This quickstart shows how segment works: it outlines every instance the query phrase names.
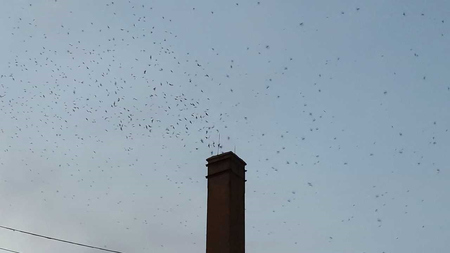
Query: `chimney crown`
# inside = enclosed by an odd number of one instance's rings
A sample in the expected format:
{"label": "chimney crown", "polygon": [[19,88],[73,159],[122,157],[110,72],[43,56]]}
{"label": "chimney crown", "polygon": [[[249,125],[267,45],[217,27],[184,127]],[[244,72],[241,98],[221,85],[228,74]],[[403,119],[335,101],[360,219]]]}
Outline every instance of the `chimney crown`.
{"label": "chimney crown", "polygon": [[207,178],[220,173],[231,170],[235,174],[241,178],[245,180],[245,171],[246,173],[245,167],[246,163],[240,158],[235,154],[230,151],[225,153],[224,153],[211,157],[207,159],[208,164],[206,165],[208,168],[208,175],[205,177]]}

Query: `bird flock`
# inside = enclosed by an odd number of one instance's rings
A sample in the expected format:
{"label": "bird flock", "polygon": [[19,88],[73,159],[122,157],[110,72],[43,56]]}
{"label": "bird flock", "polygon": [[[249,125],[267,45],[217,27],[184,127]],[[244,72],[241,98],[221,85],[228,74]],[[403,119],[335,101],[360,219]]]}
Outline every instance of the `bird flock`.
{"label": "bird flock", "polygon": [[[206,218],[206,157],[232,150],[247,163],[246,204],[246,251],[251,252],[420,252],[445,252],[450,231],[448,219],[450,131],[450,85],[448,81],[449,47],[448,4],[418,3],[356,3],[349,1],[318,3],[263,1],[85,1],[42,0],[38,1],[15,1],[0,11],[2,39],[0,45],[0,193],[2,197],[0,224],[126,252],[196,252],[204,250]],[[84,252],[76,247],[0,231],[0,246],[23,252]]]}

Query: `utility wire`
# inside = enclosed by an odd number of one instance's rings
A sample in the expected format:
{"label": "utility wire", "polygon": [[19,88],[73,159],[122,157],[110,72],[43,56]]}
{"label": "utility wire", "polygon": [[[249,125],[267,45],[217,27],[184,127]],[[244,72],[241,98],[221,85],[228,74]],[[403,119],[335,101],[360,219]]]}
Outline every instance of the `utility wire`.
{"label": "utility wire", "polygon": [[15,251],[3,248],[0,247],[0,250],[7,251],[7,252],[20,253],[20,252]]}
{"label": "utility wire", "polygon": [[[80,243],[64,240],[51,237],[38,234],[25,231],[8,227],[0,225],[0,229],[1,228],[9,230],[16,232],[18,232],[30,235],[47,239],[75,245],[83,247],[105,251],[109,252],[118,253],[123,253],[123,252],[111,250],[104,248],[92,246]],[[12,251],[10,252],[14,252],[16,251]]]}

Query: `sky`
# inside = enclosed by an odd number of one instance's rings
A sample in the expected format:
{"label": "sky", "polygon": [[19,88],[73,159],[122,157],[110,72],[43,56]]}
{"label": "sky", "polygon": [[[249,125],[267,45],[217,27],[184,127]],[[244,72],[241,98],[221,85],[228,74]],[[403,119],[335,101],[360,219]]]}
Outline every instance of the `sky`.
{"label": "sky", "polygon": [[[450,130],[450,2],[442,0],[424,1],[343,1],[229,1],[195,0],[186,1],[98,0],[0,0],[0,225],[122,252],[206,252],[206,158],[219,153],[233,151],[246,162],[246,252],[377,253],[445,252],[449,248],[450,228]],[[0,229],[0,247],[23,253],[87,253],[99,251]]]}

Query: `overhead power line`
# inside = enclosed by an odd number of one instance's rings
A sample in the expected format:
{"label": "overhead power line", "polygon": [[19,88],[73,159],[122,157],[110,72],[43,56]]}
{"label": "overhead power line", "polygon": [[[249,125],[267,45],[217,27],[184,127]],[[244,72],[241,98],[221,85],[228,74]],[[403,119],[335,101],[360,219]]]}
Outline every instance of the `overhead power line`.
{"label": "overhead power line", "polygon": [[0,250],[7,251],[7,252],[20,253],[20,252],[7,249],[3,248],[0,247]]}
{"label": "overhead power line", "polygon": [[[0,228],[22,233],[34,236],[47,239],[70,244],[88,248],[100,250],[109,252],[118,253],[123,253],[123,252],[111,250],[104,248],[98,247],[80,243],[75,242],[66,240],[59,239],[43,235],[39,234],[16,229],[10,227],[2,226],[0,224]],[[12,251],[10,252],[14,252],[16,251]]]}

